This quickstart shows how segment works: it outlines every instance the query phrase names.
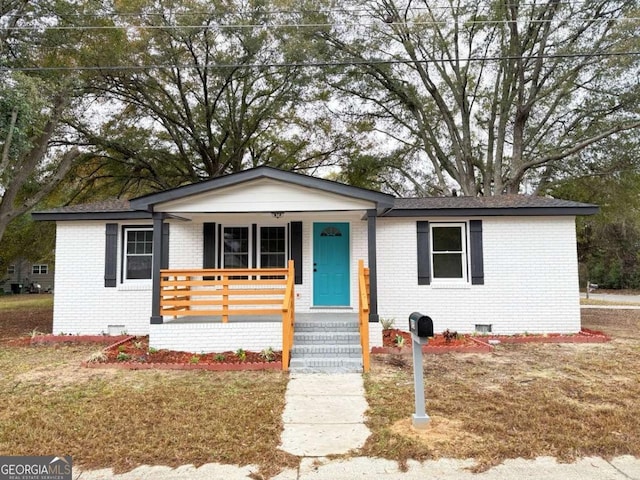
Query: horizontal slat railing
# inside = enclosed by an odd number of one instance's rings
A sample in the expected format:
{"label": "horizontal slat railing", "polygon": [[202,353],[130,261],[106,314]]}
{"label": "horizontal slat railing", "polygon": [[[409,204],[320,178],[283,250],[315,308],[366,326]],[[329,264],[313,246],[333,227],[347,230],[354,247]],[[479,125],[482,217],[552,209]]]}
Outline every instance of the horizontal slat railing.
{"label": "horizontal slat railing", "polygon": [[227,322],[230,316],[239,315],[260,315],[281,314],[289,276],[289,268],[265,268],[263,269],[169,269],[161,270],[161,289],[160,314],[170,316],[184,315],[189,316],[221,316],[223,322]]}
{"label": "horizontal slat railing", "polygon": [[169,269],[161,270],[161,285],[160,314],[168,316],[221,316],[224,323],[228,322],[230,316],[239,315],[281,315],[283,332],[282,367],[284,371],[288,370],[293,339],[295,319],[294,262],[290,260],[287,268],[277,269]]}

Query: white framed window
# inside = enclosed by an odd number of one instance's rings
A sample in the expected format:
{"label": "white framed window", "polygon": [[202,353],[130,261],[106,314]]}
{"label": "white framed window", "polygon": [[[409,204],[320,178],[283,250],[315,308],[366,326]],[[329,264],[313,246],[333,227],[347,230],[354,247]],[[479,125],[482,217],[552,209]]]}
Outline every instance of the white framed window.
{"label": "white framed window", "polygon": [[231,269],[236,268],[285,268],[288,257],[288,249],[287,228],[283,226],[261,225],[256,227],[255,231],[249,226],[223,226],[221,230],[222,239],[221,244],[221,268]]}
{"label": "white framed window", "polygon": [[123,276],[124,280],[144,280],[152,278],[153,228],[132,227],[124,229],[124,245]]}
{"label": "white framed window", "polygon": [[251,246],[249,231],[249,227],[245,226],[237,226],[231,227],[225,226],[222,230],[223,241],[222,244],[222,268],[251,268],[250,248]]}
{"label": "white framed window", "polygon": [[37,265],[32,265],[32,274],[36,275],[41,274],[47,274],[48,272],[48,265],[46,264],[35,264]]}
{"label": "white framed window", "polygon": [[259,229],[259,245],[258,258],[260,268],[285,268],[287,260],[287,249],[286,228],[283,226],[261,226]]}
{"label": "white framed window", "polygon": [[468,282],[467,232],[466,223],[430,223],[430,229],[431,273],[434,282],[442,281],[459,282]]}
{"label": "white framed window", "polygon": [[14,275],[16,270],[16,269],[15,265],[9,265],[7,268],[7,274],[10,275]]}

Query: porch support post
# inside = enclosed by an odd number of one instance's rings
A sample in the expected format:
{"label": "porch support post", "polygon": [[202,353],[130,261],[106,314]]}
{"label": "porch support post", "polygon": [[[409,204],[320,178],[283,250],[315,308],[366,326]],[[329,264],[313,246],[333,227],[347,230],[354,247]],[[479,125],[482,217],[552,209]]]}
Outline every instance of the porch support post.
{"label": "porch support post", "polygon": [[163,231],[164,215],[160,213],[153,213],[153,240],[152,263],[152,314],[150,320],[150,324],[163,324],[163,318],[160,314],[160,288],[161,282],[160,273],[162,260],[163,242]]}
{"label": "porch support post", "polygon": [[368,261],[370,288],[369,322],[378,322],[379,320],[377,300],[377,266],[376,243],[376,231],[377,209],[368,209],[367,214],[368,226],[367,230],[368,234]]}

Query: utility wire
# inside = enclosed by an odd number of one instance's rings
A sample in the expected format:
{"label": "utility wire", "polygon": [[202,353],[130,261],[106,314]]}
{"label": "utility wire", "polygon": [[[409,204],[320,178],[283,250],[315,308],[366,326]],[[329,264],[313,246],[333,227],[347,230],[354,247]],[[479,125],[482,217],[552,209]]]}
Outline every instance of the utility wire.
{"label": "utility wire", "polygon": [[[204,10],[200,11],[176,12],[169,9],[165,12],[122,12],[88,13],[69,13],[71,12],[60,13],[52,10],[51,14],[65,17],[113,18],[113,16],[124,17],[137,17],[164,16],[168,15],[174,17],[196,15],[212,15],[216,13],[215,11]],[[264,15],[302,14],[315,13],[321,14],[330,13],[362,13],[371,14],[372,8],[355,7],[351,8],[347,7],[329,7],[327,8],[316,8],[285,9],[265,10],[256,9],[249,11],[237,11],[232,13],[240,15],[254,13]],[[450,5],[433,5],[425,6],[411,5],[406,10],[414,12],[415,11],[452,10],[455,8]],[[547,8],[549,5],[532,2],[524,2],[522,3],[507,3],[501,4],[501,7],[507,8],[514,7],[538,7],[542,9]],[[586,0],[580,1],[575,1],[570,0],[554,2],[554,4],[572,6],[576,7],[589,4]],[[21,15],[6,15],[9,17],[17,17]],[[482,7],[491,8],[490,4]],[[404,6],[400,9],[405,11]],[[486,8],[482,8],[478,10],[483,10]]]}
{"label": "utility wire", "polygon": [[607,57],[636,56],[640,55],[640,51],[630,51],[628,52],[601,52],[566,54],[553,54],[538,56],[508,56],[472,57],[461,59],[420,60],[415,62],[411,59],[375,60],[356,59],[349,61],[323,62],[293,62],[271,63],[235,64],[206,64],[202,65],[192,64],[170,64],[106,66],[58,66],[44,67],[40,66],[28,67],[0,67],[0,73],[7,72],[74,71],[106,71],[110,70],[125,71],[133,71],[178,69],[182,70],[193,69],[209,69],[213,70],[236,69],[261,69],[304,68],[371,65],[418,64],[470,62],[487,62],[509,60],[518,60],[534,58],[553,59],[594,57],[599,58]]}
{"label": "utility wire", "polygon": [[[6,27],[4,31],[77,31],[100,30],[125,30],[132,29],[155,30],[190,29],[208,30],[225,29],[303,28],[352,27],[369,27],[383,25],[412,27],[410,26],[425,26],[448,25],[452,22],[448,20],[440,20],[405,22],[388,22],[380,21],[353,24],[321,23],[289,23],[237,24],[187,25],[147,25],[141,24],[121,25],[45,26],[26,26]],[[516,23],[538,24],[553,23],[613,22],[611,21],[625,22],[640,21],[640,17],[631,17],[609,18],[596,17],[586,18],[573,17],[568,19],[537,19],[515,20]],[[460,19],[460,23],[467,25],[488,25],[511,24],[514,20],[466,20]]]}

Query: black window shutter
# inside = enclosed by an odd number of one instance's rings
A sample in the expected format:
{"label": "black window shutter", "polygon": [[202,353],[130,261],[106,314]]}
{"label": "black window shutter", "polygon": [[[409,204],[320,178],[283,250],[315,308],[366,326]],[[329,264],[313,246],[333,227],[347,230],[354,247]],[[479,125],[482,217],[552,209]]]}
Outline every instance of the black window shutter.
{"label": "black window shutter", "polygon": [[430,269],[431,265],[429,231],[429,221],[417,221],[417,251],[418,285],[430,285]]}
{"label": "black window shutter", "polygon": [[112,223],[106,223],[105,262],[104,287],[116,287],[117,279],[117,248],[118,224]]}
{"label": "black window shutter", "polygon": [[203,268],[207,269],[211,268],[215,268],[216,250],[215,241],[216,223],[203,223]]}
{"label": "black window shutter", "polygon": [[295,276],[295,284],[302,284],[303,272],[303,226],[302,222],[291,222],[290,226],[291,238],[291,258],[294,262]]}
{"label": "black window shutter", "polygon": [[253,247],[251,254],[251,262],[249,267],[256,268],[258,267],[257,257],[259,249],[257,242],[257,224],[251,224],[251,243]]}
{"label": "black window shutter", "polygon": [[163,223],[162,236],[162,241],[161,264],[161,269],[169,269],[169,228],[170,228],[168,223]]}
{"label": "black window shutter", "polygon": [[483,245],[482,220],[470,220],[470,248],[471,270],[471,275],[472,285],[484,285]]}

